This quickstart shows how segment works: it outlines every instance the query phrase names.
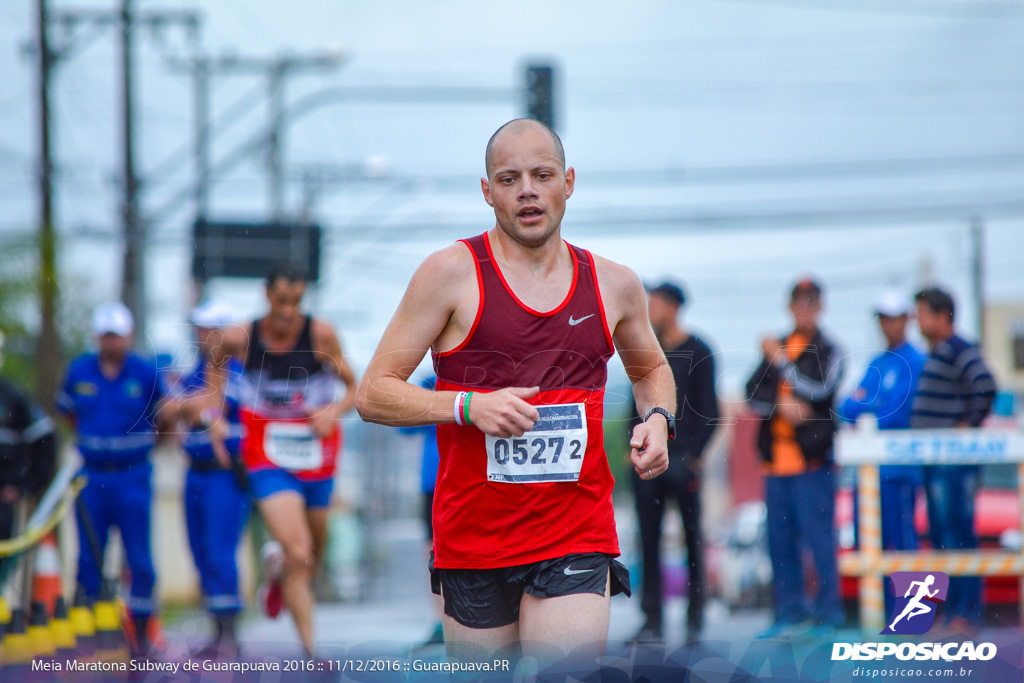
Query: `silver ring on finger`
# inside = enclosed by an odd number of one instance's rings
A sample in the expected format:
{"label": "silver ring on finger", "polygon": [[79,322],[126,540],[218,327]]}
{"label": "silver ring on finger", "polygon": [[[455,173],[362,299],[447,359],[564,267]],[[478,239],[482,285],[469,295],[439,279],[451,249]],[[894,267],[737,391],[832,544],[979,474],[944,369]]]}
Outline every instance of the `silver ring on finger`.
{"label": "silver ring on finger", "polygon": [[649,479],[653,479],[653,475],[654,476],[650,468],[648,471],[648,473]]}

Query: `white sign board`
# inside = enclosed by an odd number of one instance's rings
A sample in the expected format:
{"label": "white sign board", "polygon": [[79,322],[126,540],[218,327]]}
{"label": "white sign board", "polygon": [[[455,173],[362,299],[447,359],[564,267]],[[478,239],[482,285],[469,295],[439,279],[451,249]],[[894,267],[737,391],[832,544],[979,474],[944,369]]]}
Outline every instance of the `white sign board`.
{"label": "white sign board", "polygon": [[889,430],[881,431],[849,430],[838,433],[836,443],[836,461],[841,465],[888,465],[905,464],[928,465],[951,464],[996,464],[1024,462],[1024,433],[1015,430],[993,429],[955,429],[923,430]]}

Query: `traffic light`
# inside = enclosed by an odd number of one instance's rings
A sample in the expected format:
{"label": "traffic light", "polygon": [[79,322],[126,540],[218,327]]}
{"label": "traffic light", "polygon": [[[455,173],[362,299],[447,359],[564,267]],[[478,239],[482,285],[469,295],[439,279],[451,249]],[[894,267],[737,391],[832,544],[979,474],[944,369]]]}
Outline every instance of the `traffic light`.
{"label": "traffic light", "polygon": [[526,117],[539,121],[554,129],[554,68],[549,65],[532,65],[526,67]]}

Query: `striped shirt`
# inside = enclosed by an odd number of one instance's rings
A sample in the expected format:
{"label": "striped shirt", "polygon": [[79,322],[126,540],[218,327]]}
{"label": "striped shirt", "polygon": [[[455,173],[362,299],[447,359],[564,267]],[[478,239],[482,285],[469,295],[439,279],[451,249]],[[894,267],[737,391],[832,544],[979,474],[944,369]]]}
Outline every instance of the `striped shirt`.
{"label": "striped shirt", "polygon": [[956,334],[934,347],[926,362],[915,394],[911,424],[911,428],[951,428],[963,423],[975,427],[979,426],[990,412],[996,393],[996,384],[982,357],[979,347],[966,341]]}

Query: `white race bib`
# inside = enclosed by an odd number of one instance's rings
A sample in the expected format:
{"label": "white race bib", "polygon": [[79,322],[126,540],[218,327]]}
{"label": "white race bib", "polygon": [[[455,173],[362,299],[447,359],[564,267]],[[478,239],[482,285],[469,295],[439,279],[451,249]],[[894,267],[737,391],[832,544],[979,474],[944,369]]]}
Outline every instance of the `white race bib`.
{"label": "white race bib", "polygon": [[315,470],[323,466],[323,452],[321,440],[315,436],[310,425],[301,423],[272,422],[265,428],[264,447],[267,458],[281,469],[296,471]]}
{"label": "white race bib", "polygon": [[520,437],[508,438],[486,437],[488,464],[487,473],[489,481],[513,483],[565,482],[578,481],[582,467],[587,444],[587,423],[584,403],[536,406],[540,416],[532,430]]}

